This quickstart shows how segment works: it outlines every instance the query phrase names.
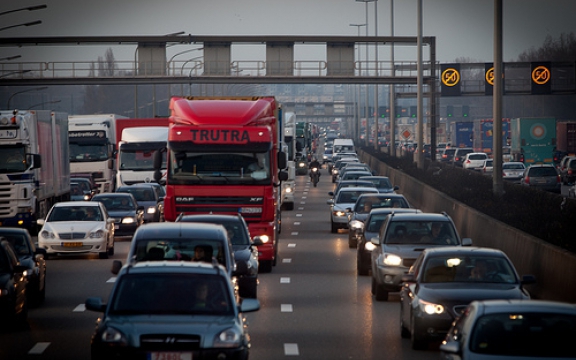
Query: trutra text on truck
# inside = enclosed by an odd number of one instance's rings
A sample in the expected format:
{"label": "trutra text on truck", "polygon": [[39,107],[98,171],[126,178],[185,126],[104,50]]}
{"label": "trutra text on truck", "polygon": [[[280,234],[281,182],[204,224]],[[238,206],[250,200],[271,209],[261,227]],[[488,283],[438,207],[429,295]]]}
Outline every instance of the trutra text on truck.
{"label": "trutra text on truck", "polygon": [[[287,179],[287,173],[280,170],[286,168],[286,156],[280,149],[280,130],[281,112],[274,97],[172,97],[170,104],[170,117],[167,152],[166,195],[164,202],[164,213],[166,221],[174,221],[179,214],[204,214],[208,213],[231,214],[241,214],[247,222],[252,237],[259,237],[265,243],[259,246],[259,271],[269,272],[276,263],[281,218],[280,183]],[[161,179],[161,153],[156,151],[154,159],[155,175],[156,182]]]}
{"label": "trutra text on truck", "polygon": [[0,111],[0,196],[3,200],[0,204],[0,226],[13,226],[26,228],[34,234],[37,229],[36,220],[44,218],[54,203],[61,201],[66,201],[70,199],[70,168],[68,158],[68,114],[44,110],[34,111]]}

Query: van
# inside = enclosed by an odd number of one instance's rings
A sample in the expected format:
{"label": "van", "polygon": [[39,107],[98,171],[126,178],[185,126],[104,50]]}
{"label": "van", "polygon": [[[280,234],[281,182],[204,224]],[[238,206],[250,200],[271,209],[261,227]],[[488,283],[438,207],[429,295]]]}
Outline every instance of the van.
{"label": "van", "polygon": [[333,146],[333,155],[336,155],[337,153],[344,152],[355,152],[355,150],[354,143],[352,139],[334,139]]}

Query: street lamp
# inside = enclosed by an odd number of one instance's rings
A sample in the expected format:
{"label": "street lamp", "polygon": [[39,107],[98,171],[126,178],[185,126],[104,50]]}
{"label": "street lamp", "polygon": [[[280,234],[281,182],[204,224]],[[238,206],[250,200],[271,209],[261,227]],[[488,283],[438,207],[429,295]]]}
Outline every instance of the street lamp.
{"label": "street lamp", "polygon": [[54,101],[49,101],[38,103],[29,107],[27,110],[30,110],[36,107],[48,104],[60,103],[62,101],[60,100],[52,100]]}
{"label": "street lamp", "polygon": [[20,58],[23,56],[19,55],[16,55],[14,56],[7,57],[3,58],[0,58],[0,61],[8,61]]}
{"label": "street lamp", "polygon": [[34,91],[40,91],[45,90],[49,87],[45,86],[44,87],[40,87],[24,90],[17,92],[13,93],[8,99],[6,109],[10,109],[10,103],[12,98],[17,95],[22,93]]}
{"label": "street lamp", "polygon": [[12,28],[24,26],[28,27],[29,26],[37,25],[42,23],[42,21],[41,20],[38,20],[30,22],[21,24],[20,24],[8,26],[0,28],[0,31],[6,30]]}
{"label": "street lamp", "polygon": [[[365,143],[367,147],[369,144],[369,113],[368,115],[369,109],[368,88],[368,84],[366,84],[366,96],[365,109],[366,121],[365,138],[366,136]],[[366,37],[368,37],[368,3],[371,2],[375,2],[375,4],[377,0],[354,0],[357,2],[364,2],[365,4],[366,20]],[[368,65],[369,54],[369,51],[368,44],[366,44],[366,61]]]}
{"label": "street lamp", "polygon": [[0,12],[0,16],[3,15],[15,12],[27,10],[30,11],[38,10],[47,8],[47,5],[45,4],[41,5],[38,5],[21,8],[17,9]]}
{"label": "street lamp", "polygon": [[[354,131],[355,129],[355,137],[359,142],[360,136],[360,109],[359,105],[360,99],[360,87],[357,83],[356,88],[355,96],[356,98],[356,125]],[[360,37],[360,27],[364,26],[368,26],[367,25],[366,23],[362,24],[350,24],[348,25],[357,27],[357,36]],[[359,64],[360,62],[360,46],[359,43],[357,49],[358,53],[357,57]],[[359,69],[359,73],[357,74],[361,75],[361,71],[362,67],[360,65]]]}

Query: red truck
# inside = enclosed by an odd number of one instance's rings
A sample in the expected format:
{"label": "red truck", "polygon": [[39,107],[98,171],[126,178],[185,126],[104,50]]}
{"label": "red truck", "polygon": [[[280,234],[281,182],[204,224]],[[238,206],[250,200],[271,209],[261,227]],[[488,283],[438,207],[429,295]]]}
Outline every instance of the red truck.
{"label": "red truck", "polygon": [[[270,272],[276,263],[278,248],[278,237],[280,229],[280,182],[287,179],[286,166],[286,155],[280,150],[281,110],[274,97],[172,97],[170,104],[170,111],[167,152],[166,195],[164,202],[164,213],[166,221],[174,221],[179,215],[216,213],[223,214],[241,214],[247,222],[252,237],[260,237],[264,244],[259,246],[259,272]],[[160,177],[161,156],[155,156],[156,179]]]}

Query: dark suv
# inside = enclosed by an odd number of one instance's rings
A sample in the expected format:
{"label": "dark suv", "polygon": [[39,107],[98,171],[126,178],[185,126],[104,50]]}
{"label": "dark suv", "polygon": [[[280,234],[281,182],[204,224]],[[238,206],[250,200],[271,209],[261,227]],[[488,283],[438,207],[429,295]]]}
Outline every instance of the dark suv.
{"label": "dark suv", "polygon": [[257,298],[257,293],[258,275],[259,269],[257,245],[263,244],[259,237],[251,239],[248,227],[244,219],[241,215],[203,214],[205,215],[188,215],[178,217],[177,222],[212,223],[222,225],[226,228],[234,253],[234,257],[236,264],[236,272],[238,276],[239,295],[242,297]]}
{"label": "dark suv", "polygon": [[370,239],[374,247],[371,254],[372,286],[371,290],[377,301],[387,301],[389,292],[399,291],[402,283],[401,278],[409,269],[423,250],[430,247],[472,245],[472,240],[468,238],[461,239],[451,218],[445,213],[392,213],[386,217],[380,228],[379,236]]}
{"label": "dark suv", "polygon": [[454,153],[452,161],[455,166],[463,167],[463,163],[467,154],[475,152],[473,148],[456,148],[455,152]]}
{"label": "dark suv", "polygon": [[0,291],[2,296],[0,296],[0,317],[2,321],[0,325],[5,326],[11,325],[22,326],[26,324],[28,311],[26,290],[28,282],[27,277],[23,275],[29,267],[21,265],[21,264],[11,243],[5,239],[0,238]]}
{"label": "dark suv", "polygon": [[100,298],[88,298],[85,303],[86,309],[103,313],[98,319],[96,330],[91,339],[91,356],[93,360],[102,359],[249,359],[250,339],[242,313],[256,311],[261,307],[257,299],[244,299],[239,303],[226,269],[220,265],[200,262],[169,262],[143,262],[124,266],[119,273],[107,303]]}

